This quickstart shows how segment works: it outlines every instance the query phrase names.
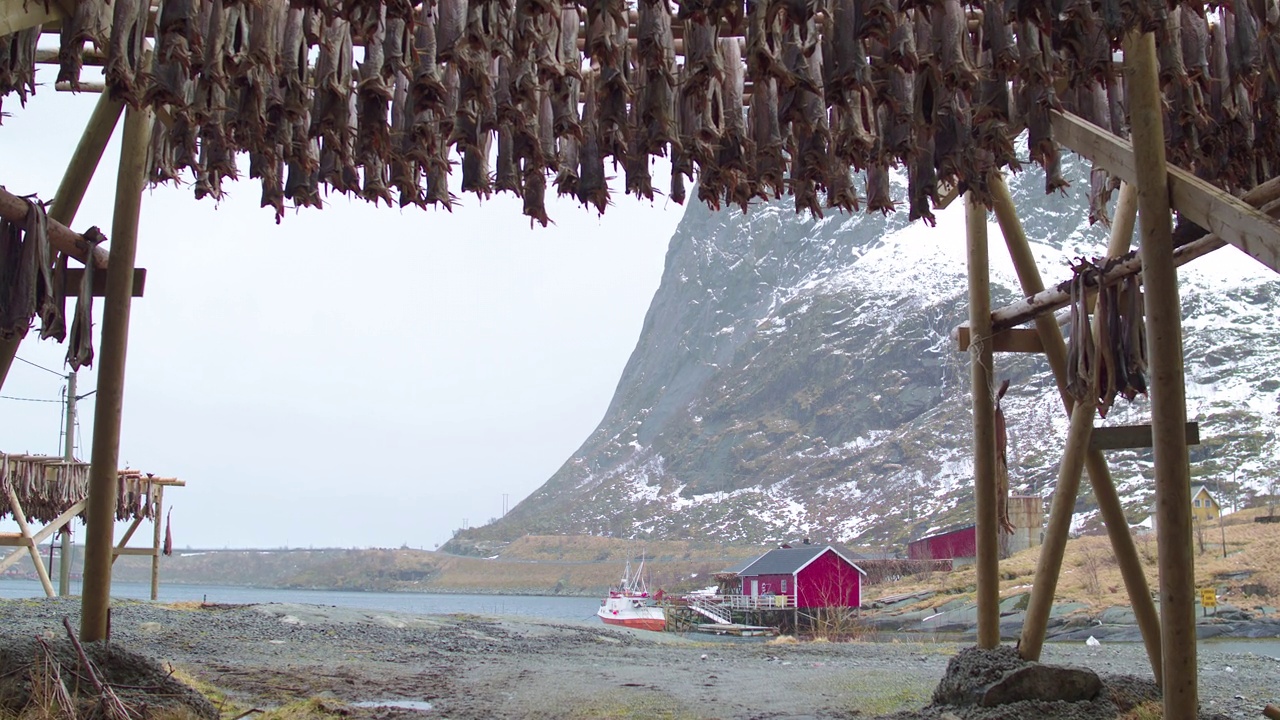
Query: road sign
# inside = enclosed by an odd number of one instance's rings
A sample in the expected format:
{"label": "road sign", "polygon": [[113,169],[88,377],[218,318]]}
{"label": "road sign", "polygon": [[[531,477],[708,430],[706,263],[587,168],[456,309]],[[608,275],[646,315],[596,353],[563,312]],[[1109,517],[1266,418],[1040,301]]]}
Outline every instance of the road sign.
{"label": "road sign", "polygon": [[1212,588],[1204,588],[1200,590],[1201,596],[1201,603],[1203,607],[1208,608],[1212,607],[1216,609],[1216,589]]}

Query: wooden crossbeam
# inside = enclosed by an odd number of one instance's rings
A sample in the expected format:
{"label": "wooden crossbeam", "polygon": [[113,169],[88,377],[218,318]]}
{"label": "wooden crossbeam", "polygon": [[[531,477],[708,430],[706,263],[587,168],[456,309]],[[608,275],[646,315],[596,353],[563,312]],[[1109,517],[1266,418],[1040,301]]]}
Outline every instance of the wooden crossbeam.
{"label": "wooden crossbeam", "polygon": [[[1043,353],[1043,346],[1038,331],[1034,329],[1018,328],[1011,328],[995,333],[991,339],[992,349],[996,352]],[[970,329],[966,323],[957,328],[958,352],[967,352],[970,345]]]}
{"label": "wooden crossbeam", "polygon": [[[73,231],[61,223],[51,218],[48,221],[48,232],[50,245],[57,251],[64,252],[81,262],[92,261],[98,269],[106,269],[109,255],[106,249],[88,242],[82,234]],[[28,202],[0,187],[0,216],[12,223],[24,223],[29,209]]]}
{"label": "wooden crossbeam", "polygon": [[[1280,223],[1238,198],[1173,165],[1168,165],[1167,170],[1171,208],[1275,271],[1280,273]],[[1072,114],[1052,111],[1052,123],[1056,140],[1128,182],[1137,183],[1137,168],[1131,143]]]}
{"label": "wooden crossbeam", "polygon": [[[1088,449],[1095,450],[1136,449],[1152,447],[1153,437],[1152,425],[1148,424],[1141,425],[1101,427],[1094,427]],[[1200,441],[1198,423],[1189,421],[1184,428],[1187,445],[1198,445]]]}
{"label": "wooden crossbeam", "polygon": [[133,556],[153,556],[157,554],[157,551],[153,548],[134,548],[127,547],[123,548],[117,548],[113,549],[113,556],[122,556],[126,555]]}
{"label": "wooden crossbeam", "polygon": [[38,25],[46,25],[59,20],[66,16],[61,0],[7,0],[0,0],[0,37],[25,30]]}
{"label": "wooden crossbeam", "polygon": [[[1043,313],[1055,311],[1067,306],[1070,301],[1065,282],[1007,306],[994,310],[992,318],[993,328],[998,331],[1028,322]],[[1243,195],[1242,200],[1250,205],[1255,206],[1270,217],[1280,217],[1280,176],[1261,184]],[[1180,266],[1227,245],[1217,234],[1210,234],[1175,248],[1172,253],[1175,266]],[[1130,275],[1139,274],[1142,270],[1141,258],[1136,254],[1112,267],[1102,278],[1103,285],[1111,285]]]}
{"label": "wooden crossbeam", "polygon": [[[146,268],[137,268],[134,272],[131,297],[143,297],[146,283]],[[100,272],[93,275],[92,295],[96,297],[106,297],[106,274]],[[71,288],[78,288],[82,282],[84,271],[80,268],[68,268],[66,272],[67,286]],[[74,290],[70,291],[74,294]]]}

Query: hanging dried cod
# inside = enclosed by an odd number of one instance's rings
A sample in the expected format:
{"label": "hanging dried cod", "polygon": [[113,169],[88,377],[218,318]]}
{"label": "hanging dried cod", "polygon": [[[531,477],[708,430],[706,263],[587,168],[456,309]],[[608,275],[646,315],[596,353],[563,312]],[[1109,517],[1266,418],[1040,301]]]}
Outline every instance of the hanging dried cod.
{"label": "hanging dried cod", "polygon": [[1015,528],[1009,517],[1009,501],[1010,487],[1007,454],[1008,446],[1007,424],[1001,402],[1008,390],[1009,380],[1005,379],[994,397],[994,424],[996,448],[997,518],[999,527],[1003,532],[1012,534]]}
{"label": "hanging dried cod", "polygon": [[[63,21],[58,58],[60,67],[57,79],[58,83],[68,82],[74,92],[80,90],[80,75],[83,63],[83,50],[85,42],[91,42],[99,50],[107,47],[111,34],[113,10],[111,0],[83,0],[76,3],[74,12]],[[0,88],[0,96],[4,92]]]}
{"label": "hanging dried cod", "polygon": [[[66,363],[76,372],[82,367],[91,367],[94,357],[92,327],[93,277],[95,270],[93,263],[87,263],[84,268],[75,312],[67,344]],[[82,234],[89,246],[90,255],[95,247],[106,239],[94,226]]]}
{"label": "hanging dried cod", "polygon": [[1069,282],[1070,303],[1070,325],[1068,341],[1066,390],[1078,401],[1082,401],[1095,392],[1096,382],[1095,360],[1096,350],[1088,303],[1089,286],[1097,284],[1098,275],[1097,268],[1088,260],[1081,258],[1078,263],[1072,265],[1073,276]]}
{"label": "hanging dried cod", "polygon": [[[37,45],[41,32],[41,27],[37,26],[6,36],[0,36],[0,108],[5,95],[16,92],[20,102],[24,107],[28,94],[35,94],[35,65]],[[0,112],[0,123],[5,113]]]}
{"label": "hanging dried cod", "polygon": [[114,6],[111,33],[107,51],[105,70],[105,83],[112,97],[135,106],[141,101],[137,85],[138,75],[143,60],[151,0],[114,0]]}

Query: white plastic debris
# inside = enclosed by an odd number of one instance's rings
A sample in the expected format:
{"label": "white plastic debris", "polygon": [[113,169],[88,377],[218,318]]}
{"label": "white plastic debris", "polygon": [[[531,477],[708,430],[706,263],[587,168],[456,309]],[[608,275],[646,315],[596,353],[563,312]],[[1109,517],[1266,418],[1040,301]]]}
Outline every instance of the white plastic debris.
{"label": "white plastic debris", "polygon": [[1095,636],[1090,635],[1085,642],[1087,646],[1094,647],[1100,646],[1101,642],[1094,637]]}

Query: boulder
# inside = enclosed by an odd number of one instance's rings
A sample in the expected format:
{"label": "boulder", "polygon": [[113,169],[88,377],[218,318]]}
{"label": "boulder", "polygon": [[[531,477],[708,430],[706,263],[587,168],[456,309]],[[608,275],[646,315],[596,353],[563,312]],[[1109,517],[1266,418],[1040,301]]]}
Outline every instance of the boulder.
{"label": "boulder", "polygon": [[985,688],[979,700],[979,706],[990,707],[1028,700],[1076,702],[1094,700],[1102,689],[1102,682],[1098,675],[1090,669],[1077,667],[1046,665],[1031,663],[1015,670]]}

